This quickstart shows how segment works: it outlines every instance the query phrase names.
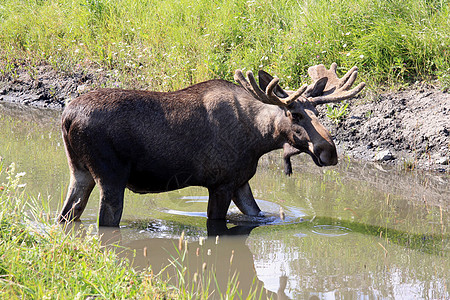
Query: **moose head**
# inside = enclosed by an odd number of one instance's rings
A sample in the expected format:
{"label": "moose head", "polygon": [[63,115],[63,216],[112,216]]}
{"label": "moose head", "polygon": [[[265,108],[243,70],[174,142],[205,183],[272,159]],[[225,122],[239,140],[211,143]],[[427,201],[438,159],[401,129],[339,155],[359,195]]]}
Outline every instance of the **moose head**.
{"label": "moose head", "polygon": [[353,67],[340,79],[336,72],[338,64],[334,63],[328,69],[322,64],[310,67],[308,73],[313,81],[310,85],[305,84],[296,91],[285,91],[278,85],[279,79],[273,77],[263,70],[258,71],[259,87],[252,72],[248,70],[246,80],[241,70],[236,70],[234,78],[239,84],[256,98],[264,103],[278,106],[284,109],[286,115],[290,121],[284,124],[283,130],[288,133],[287,143],[283,144],[285,164],[285,173],[289,176],[292,172],[290,157],[303,152],[309,154],[317,166],[328,166],[337,164],[338,160],[335,145],[329,132],[319,121],[318,117],[317,105],[342,101],[353,97],[365,87],[365,82],[361,83],[354,88],[350,89],[357,77],[357,67]]}

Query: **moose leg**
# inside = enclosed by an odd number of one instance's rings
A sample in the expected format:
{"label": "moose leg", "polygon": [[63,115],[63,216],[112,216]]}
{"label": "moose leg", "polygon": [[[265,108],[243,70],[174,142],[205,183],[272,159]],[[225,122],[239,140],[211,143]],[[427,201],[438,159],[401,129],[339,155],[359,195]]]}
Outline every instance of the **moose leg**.
{"label": "moose leg", "polygon": [[67,196],[60,214],[58,217],[58,222],[69,222],[74,221],[79,219],[84,210],[86,206],[91,192],[95,185],[95,182],[91,174],[85,169],[77,169],[75,170],[71,167],[69,188],[68,189]]}
{"label": "moose leg", "polygon": [[122,163],[113,152],[104,151],[104,156],[108,159],[102,160],[97,160],[95,165],[96,181],[99,187],[100,193],[99,215],[98,226],[118,227],[120,222],[123,210],[124,193],[130,172],[130,166]]}
{"label": "moose leg", "polygon": [[258,216],[261,212],[261,211],[256,202],[254,198],[250,187],[248,182],[247,182],[236,190],[234,194],[232,199],[240,211],[246,215],[253,216]]}
{"label": "moose leg", "polygon": [[230,187],[226,185],[227,186],[221,186],[214,188],[209,188],[209,196],[207,212],[208,219],[217,220],[221,220],[225,219],[229,206],[231,202],[232,194]]}
{"label": "moose leg", "polygon": [[118,227],[120,222],[123,210],[124,192],[125,188],[125,184],[108,184],[104,182],[99,182],[100,190],[100,199],[99,220],[98,222],[100,226]]}
{"label": "moose leg", "polygon": [[292,175],[292,168],[291,159],[290,161],[291,156],[297,155],[298,154],[302,152],[287,143],[285,143],[283,147],[284,169],[285,174],[289,176]]}

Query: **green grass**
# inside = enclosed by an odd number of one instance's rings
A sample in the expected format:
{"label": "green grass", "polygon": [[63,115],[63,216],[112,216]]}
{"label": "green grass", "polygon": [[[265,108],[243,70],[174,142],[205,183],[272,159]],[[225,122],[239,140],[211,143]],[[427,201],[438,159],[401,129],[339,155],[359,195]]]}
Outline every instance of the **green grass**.
{"label": "green grass", "polygon": [[[119,260],[115,252],[102,247],[97,236],[89,234],[84,237],[78,236],[73,232],[66,234],[58,224],[53,224],[44,217],[36,202],[24,194],[20,179],[23,174],[16,174],[13,164],[6,171],[6,183],[0,184],[0,299],[85,299],[90,296],[105,299],[162,298],[165,294],[169,297],[177,297],[177,291],[169,289],[167,285],[146,273],[135,273],[127,261]],[[0,176],[3,169],[0,165]]]}
{"label": "green grass", "polygon": [[370,87],[389,86],[423,80],[441,79],[443,85],[447,85],[450,71],[449,35],[450,29],[450,4],[448,0],[408,0],[396,1],[358,0],[336,1],[326,0],[312,1],[276,0],[223,1],[189,0],[161,1],[109,0],[3,0],[0,6],[0,48],[1,72],[12,73],[22,62],[33,65],[49,63],[59,70],[69,72],[75,69],[103,70],[108,78],[106,85],[164,90],[178,89],[206,79],[221,78],[231,80],[235,69],[264,69],[280,77],[284,86],[297,87],[308,80],[305,75],[308,67],[320,63],[328,65],[335,60],[344,70],[356,64],[360,69],[360,76]]}
{"label": "green grass", "polygon": [[186,254],[187,248],[183,247],[177,252],[178,256],[171,257],[171,264],[166,268],[173,268],[175,272],[174,283],[169,283],[164,272],[154,275],[151,269],[139,272],[134,270],[129,261],[118,257],[117,252],[125,249],[102,246],[99,236],[90,233],[91,228],[76,231],[65,229],[59,224],[54,223],[48,212],[39,201],[26,195],[21,179],[25,173],[16,173],[14,163],[4,170],[0,161],[0,299],[175,299],[207,299],[211,294],[224,299],[262,299],[261,293],[254,289],[245,297],[238,288],[238,274],[230,274],[226,291],[217,291],[218,284],[215,278],[215,271],[212,266],[208,266],[208,270],[197,270],[196,280],[189,282],[193,272],[187,268]]}
{"label": "green grass", "polygon": [[328,104],[326,105],[327,109],[326,114],[329,119],[337,125],[343,120],[348,113],[348,103],[343,103],[341,104],[337,104],[331,105],[333,104]]}

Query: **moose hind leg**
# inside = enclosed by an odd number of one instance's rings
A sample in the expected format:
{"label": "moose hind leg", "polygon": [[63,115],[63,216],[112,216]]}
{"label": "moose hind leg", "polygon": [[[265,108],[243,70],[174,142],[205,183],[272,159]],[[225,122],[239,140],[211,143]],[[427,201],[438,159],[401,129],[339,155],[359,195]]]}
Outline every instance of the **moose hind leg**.
{"label": "moose hind leg", "polygon": [[70,181],[68,190],[66,198],[61,211],[58,217],[58,222],[69,222],[78,220],[83,212],[87,204],[90,195],[95,185],[95,182],[92,176],[88,170],[78,170],[71,170],[70,177]]}
{"label": "moose hind leg", "polygon": [[235,191],[232,199],[240,211],[246,215],[253,216],[258,216],[262,213],[256,202],[253,196],[249,183],[247,182]]}

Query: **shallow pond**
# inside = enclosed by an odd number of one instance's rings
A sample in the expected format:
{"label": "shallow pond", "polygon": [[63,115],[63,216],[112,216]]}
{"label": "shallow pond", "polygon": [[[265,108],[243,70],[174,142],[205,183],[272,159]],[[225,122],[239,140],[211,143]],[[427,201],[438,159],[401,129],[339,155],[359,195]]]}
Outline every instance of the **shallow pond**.
{"label": "shallow pond", "polygon": [[[449,260],[449,224],[450,180],[448,176],[419,172],[405,172],[370,163],[358,163],[342,157],[337,167],[317,168],[306,154],[293,158],[294,174],[290,177],[283,175],[281,153],[274,152],[261,158],[257,174],[250,183],[260,206],[266,213],[265,219],[250,219],[242,216],[234,206],[230,210],[227,222],[206,222],[207,190],[202,188],[190,188],[168,193],[139,195],[126,191],[125,208],[120,229],[97,229],[106,245],[117,243],[123,247],[120,255],[129,258],[138,270],[151,266],[155,274],[179,257],[177,250],[180,237],[183,233],[188,249],[183,265],[188,266],[188,282],[205,270],[215,273],[221,292],[226,288],[225,283],[234,273],[238,273],[239,287],[246,295],[251,288],[257,288],[277,299],[444,299],[449,298],[450,265]],[[5,166],[15,161],[18,171],[25,171],[26,191],[50,207],[56,214],[62,203],[68,182],[68,169],[59,130],[59,111],[33,109],[0,102],[0,155]],[[82,225],[96,224],[99,192],[95,190],[82,217]],[[284,213],[284,219],[280,218],[280,208]],[[172,272],[170,265],[165,271]]]}

